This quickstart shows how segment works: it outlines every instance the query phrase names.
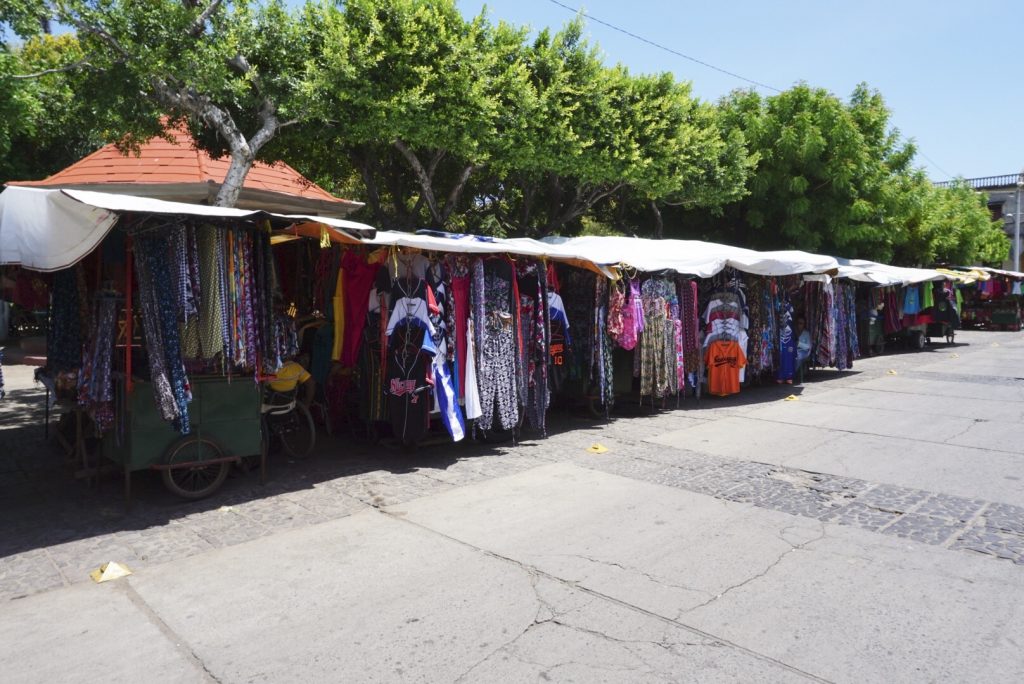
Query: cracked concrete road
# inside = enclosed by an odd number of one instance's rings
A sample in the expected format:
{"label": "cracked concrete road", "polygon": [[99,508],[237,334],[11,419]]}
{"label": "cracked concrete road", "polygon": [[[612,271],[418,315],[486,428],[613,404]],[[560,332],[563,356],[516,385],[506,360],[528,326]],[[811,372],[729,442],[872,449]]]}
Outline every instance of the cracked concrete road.
{"label": "cracked concrete road", "polygon": [[[0,429],[0,650],[5,682],[82,681],[210,682],[345,681],[407,682],[896,681],[1024,681],[1024,457],[1021,446],[1024,405],[1024,334],[964,333],[967,344],[859,361],[853,373],[818,372],[803,388],[756,387],[734,398],[595,425],[563,416],[548,439],[503,446],[427,452],[415,464],[378,453],[347,451],[345,460],[323,454],[302,464],[275,463],[275,479],[265,490],[242,476],[210,502],[186,505],[142,499],[132,514],[116,513],[116,492],[88,494],[55,483],[39,462],[3,451],[20,437]],[[125,561],[137,571],[131,577],[99,586],[85,581],[86,571],[105,559]],[[599,455],[584,450],[596,441],[610,449]],[[800,401],[780,401],[793,391]]]}

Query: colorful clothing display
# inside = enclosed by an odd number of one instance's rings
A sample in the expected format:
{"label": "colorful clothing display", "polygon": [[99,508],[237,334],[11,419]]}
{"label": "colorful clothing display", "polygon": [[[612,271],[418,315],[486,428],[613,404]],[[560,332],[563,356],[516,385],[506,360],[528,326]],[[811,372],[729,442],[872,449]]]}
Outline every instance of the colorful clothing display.
{"label": "colorful clothing display", "polygon": [[497,259],[488,259],[486,265],[481,258],[474,266],[473,300],[475,333],[479,341],[476,364],[481,413],[476,425],[485,431],[493,429],[510,430],[518,425],[519,419],[516,375],[516,352],[517,328],[513,308],[513,275],[510,263]]}
{"label": "colorful clothing display", "polygon": [[739,371],[746,365],[746,357],[737,341],[729,340],[718,340],[711,343],[707,349],[705,359],[708,369],[708,393],[719,396],[726,396],[738,393],[740,389]]}

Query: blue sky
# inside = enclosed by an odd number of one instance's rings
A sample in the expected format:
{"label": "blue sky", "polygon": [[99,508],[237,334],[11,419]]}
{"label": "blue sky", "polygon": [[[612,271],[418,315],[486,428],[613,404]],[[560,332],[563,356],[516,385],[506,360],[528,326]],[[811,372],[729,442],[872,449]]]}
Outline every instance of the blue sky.
{"label": "blue sky", "polygon": [[[935,181],[959,175],[970,177],[1014,173],[1024,167],[1024,66],[1015,36],[1024,24],[1024,1],[973,0],[969,2],[905,0],[732,0],[716,2],[661,2],[649,0],[587,0],[586,13],[675,50],[762,83],[784,89],[801,80],[846,98],[861,80],[880,90],[893,112],[893,124],[919,145],[918,161]],[[591,40],[599,44],[608,62],[621,62],[637,73],[668,71],[692,83],[695,95],[711,101],[746,83],[645,44],[590,20],[586,29]],[[536,28],[561,26],[574,14],[548,0],[492,0],[486,3],[491,18]],[[485,3],[474,0],[457,0],[467,17],[479,13]],[[581,7],[579,0],[561,0],[566,6]]]}

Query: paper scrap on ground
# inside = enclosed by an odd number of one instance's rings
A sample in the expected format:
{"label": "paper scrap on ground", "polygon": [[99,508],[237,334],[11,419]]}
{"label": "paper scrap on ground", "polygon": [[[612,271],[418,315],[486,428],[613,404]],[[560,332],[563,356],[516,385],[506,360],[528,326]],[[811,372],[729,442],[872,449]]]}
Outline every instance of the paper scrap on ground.
{"label": "paper scrap on ground", "polygon": [[949,357],[956,359],[954,358],[959,358],[959,354],[955,353],[953,353],[949,355],[951,356]]}
{"label": "paper scrap on ground", "polygon": [[226,513],[233,512],[234,510],[233,506],[223,505],[218,510],[219,512]]}
{"label": "paper scrap on ground", "polygon": [[108,562],[91,572],[90,576],[96,583],[100,583],[118,579],[132,574],[132,572],[128,567],[116,562]]}
{"label": "paper scrap on ground", "polygon": [[792,394],[784,398],[784,401],[799,401],[799,397],[796,395]]}
{"label": "paper scrap on ground", "polygon": [[597,454],[605,453],[609,450],[599,443],[595,443],[586,449],[587,452]]}
{"label": "paper scrap on ground", "polygon": [[889,369],[887,372],[888,375],[897,375],[897,371],[893,369]]}

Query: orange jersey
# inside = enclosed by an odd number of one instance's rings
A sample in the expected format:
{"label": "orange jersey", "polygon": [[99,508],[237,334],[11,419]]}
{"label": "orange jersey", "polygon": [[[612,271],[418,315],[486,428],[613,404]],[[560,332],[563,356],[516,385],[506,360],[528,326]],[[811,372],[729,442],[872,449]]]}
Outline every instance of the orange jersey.
{"label": "orange jersey", "polygon": [[708,391],[713,395],[724,396],[740,393],[739,370],[746,366],[746,357],[738,342],[734,341],[721,340],[710,343],[704,357],[708,368]]}

